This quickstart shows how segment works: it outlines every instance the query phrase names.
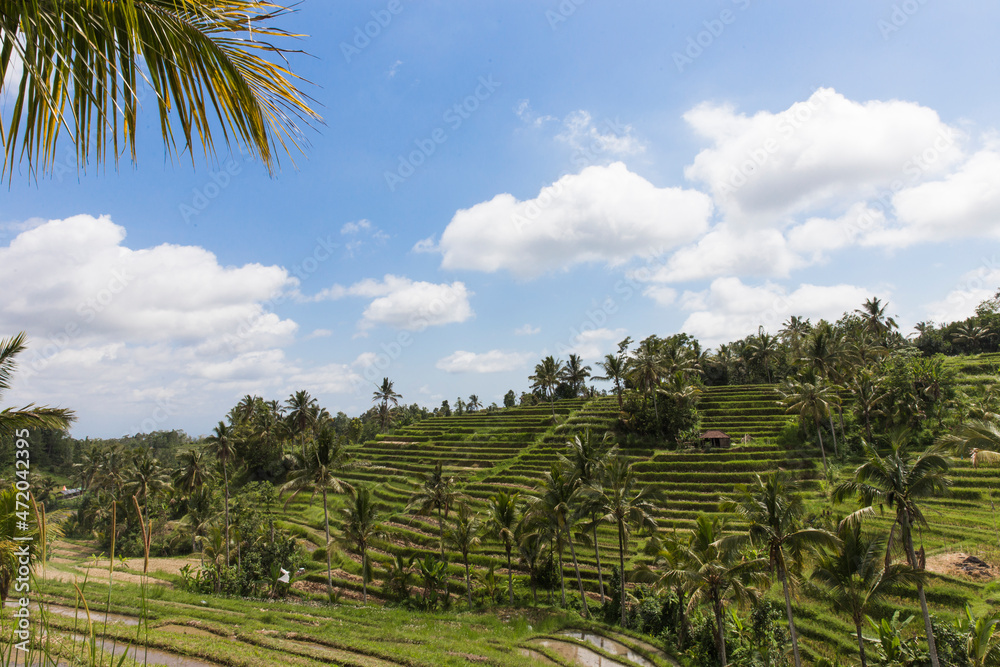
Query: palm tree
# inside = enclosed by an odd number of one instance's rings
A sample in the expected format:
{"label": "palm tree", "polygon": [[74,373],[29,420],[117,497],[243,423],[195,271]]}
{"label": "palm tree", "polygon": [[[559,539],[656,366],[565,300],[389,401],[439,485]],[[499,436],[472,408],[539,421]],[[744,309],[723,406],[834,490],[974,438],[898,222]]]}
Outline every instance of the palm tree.
{"label": "palm tree", "polygon": [[497,538],[503,545],[507,555],[509,600],[512,607],[514,603],[511,554],[516,538],[515,532],[519,521],[519,493],[515,491],[510,493],[500,492],[489,498],[487,532]]}
{"label": "palm tree", "polygon": [[471,394],[467,406],[469,412],[474,412],[478,409],[483,408],[482,404],[480,400],[476,394]]}
{"label": "palm tree", "polygon": [[328,501],[328,492],[343,493],[352,489],[351,485],[339,477],[340,473],[350,466],[350,454],[343,440],[337,436],[333,428],[329,427],[320,431],[317,438],[304,457],[298,457],[292,470],[288,475],[287,481],[282,487],[282,492],[290,490],[291,494],[286,502],[286,507],[302,490],[311,489],[314,497],[318,490],[322,495],[325,530],[328,582],[328,591],[332,593],[332,576],[330,531]]}
{"label": "palm tree", "polygon": [[768,383],[771,383],[770,364],[771,359],[775,357],[778,352],[778,342],[776,337],[765,332],[763,326],[760,326],[757,335],[751,337],[746,348],[752,358],[761,362],[765,371],[765,376]]}
{"label": "palm tree", "polygon": [[837,543],[837,537],[825,530],[801,527],[805,510],[797,483],[780,470],[768,476],[766,481],[757,474],[755,485],[738,485],[736,499],[724,498],[720,505],[720,511],[735,513],[747,527],[746,532],[739,532],[725,538],[723,548],[739,549],[747,544],[767,552],[771,574],[776,574],[783,588],[795,665],[801,667],[798,639],[793,617],[790,591],[793,578],[800,567],[803,551]]}
{"label": "palm tree", "polygon": [[294,437],[298,438],[302,455],[305,456],[305,434],[316,425],[320,409],[317,399],[311,397],[307,391],[300,390],[291,395],[284,403],[288,410],[287,418],[289,429]]}
{"label": "palm tree", "polygon": [[657,397],[656,389],[666,372],[659,347],[654,339],[647,338],[640,343],[629,365],[629,378],[642,393],[647,396],[652,396],[656,421],[658,431],[660,428],[660,422],[658,414]]}
{"label": "palm tree", "polygon": [[974,324],[969,322],[964,322],[957,325],[951,336],[953,342],[963,345],[969,353],[980,352],[984,342],[988,339],[990,332],[989,327]]}
{"label": "palm tree", "polygon": [[746,559],[735,549],[723,542],[725,527],[722,521],[703,514],[698,516],[683,561],[686,569],[668,572],[669,575],[685,582],[692,593],[690,606],[705,602],[712,606],[716,625],[715,642],[720,664],[724,667],[728,664],[727,660],[725,642],[724,607],[731,596],[738,602],[752,601],[758,596],[751,584],[764,584],[768,563],[766,559]]}
{"label": "palm tree", "polygon": [[148,499],[167,487],[168,483],[158,460],[152,456],[148,450],[141,450],[136,457],[134,464],[130,470],[131,478],[126,487],[128,495],[136,497],[137,501],[142,502],[144,511],[148,506]]}
{"label": "palm tree", "polygon": [[[39,406],[31,404],[18,409],[6,408],[0,411],[0,436],[13,436],[15,432],[24,429],[43,429],[66,430],[76,417],[72,410]],[[13,337],[0,340],[0,398],[9,389],[17,366],[16,357],[26,349],[25,333],[21,332]],[[9,33],[0,31],[0,40],[6,42]],[[0,21],[6,12],[7,6],[0,8]],[[0,64],[5,65],[0,55]]]}
{"label": "palm tree", "polygon": [[625,357],[621,354],[616,355],[606,354],[604,360],[598,364],[604,371],[604,376],[594,376],[593,379],[599,381],[610,381],[614,383],[615,392],[618,400],[619,410],[623,410],[623,404],[622,393],[627,371],[627,365]]}
{"label": "palm tree", "polygon": [[[275,26],[289,10],[273,2],[238,0],[224,2],[166,0],[155,2],[128,0],[112,3],[96,3],[71,0],[49,3],[26,0],[11,0],[0,5],[0,23],[6,28],[0,36],[0,71],[9,72],[12,58],[22,61],[22,78],[7,92],[14,97],[4,143],[4,170],[13,170],[16,159],[28,156],[30,174],[52,169],[60,130],[65,129],[75,142],[78,163],[85,164],[93,153],[98,166],[110,156],[116,163],[125,143],[134,163],[142,83],[150,85],[157,101],[162,139],[170,152],[176,152],[175,129],[180,129],[184,151],[201,142],[208,156],[216,153],[212,125],[220,123],[226,145],[233,141],[263,162],[273,174],[278,164],[277,153],[299,145],[301,134],[296,119],[308,123],[319,120],[283,62],[290,50],[275,45],[272,39],[294,36]],[[268,62],[272,54],[280,63]]]}
{"label": "palm tree", "polygon": [[617,456],[617,448],[608,449],[607,444],[607,433],[604,439],[598,440],[588,428],[581,436],[577,435],[567,443],[567,454],[559,458],[568,469],[590,493],[583,498],[584,506],[581,511],[589,514],[591,519],[590,526],[595,553],[601,599],[603,604],[605,596],[597,530],[598,525],[597,516],[599,509],[592,504],[593,489],[599,488],[603,479],[605,463],[609,456]]}
{"label": "palm tree", "polygon": [[420,513],[425,514],[436,511],[438,515],[439,531],[439,542],[441,559],[444,560],[444,526],[451,508],[460,495],[455,489],[455,481],[453,477],[443,472],[443,462],[438,461],[434,469],[424,475],[423,483],[410,499],[407,508],[407,512],[416,507]]}
{"label": "palm tree", "polygon": [[382,431],[386,431],[390,416],[390,404],[394,407],[398,407],[399,399],[403,397],[394,391],[393,382],[386,377],[373,394],[373,402],[379,403],[379,413]]}
{"label": "palm tree", "polygon": [[[859,521],[864,517],[874,515],[874,505],[897,510],[893,530],[898,526],[909,565],[921,570],[913,547],[912,524],[928,525],[918,501],[945,493],[951,483],[947,475],[949,465],[937,447],[930,448],[916,457],[908,450],[910,435],[907,429],[896,429],[890,436],[891,452],[883,458],[868,442],[863,443],[866,461],[854,471],[853,479],[835,487],[833,498],[836,503],[850,496],[858,497],[862,507],[848,518],[849,521]],[[917,580],[917,587],[933,667],[940,667],[922,580]],[[889,542],[893,542],[891,530]]]}
{"label": "palm tree", "polygon": [[540,389],[544,395],[548,395],[552,409],[553,418],[555,417],[554,406],[554,393],[564,373],[564,363],[549,355],[536,365],[534,374],[528,378],[532,381],[531,389],[535,390]]}
{"label": "palm tree", "polygon": [[173,480],[175,488],[184,493],[192,493],[197,489],[204,486],[211,477],[211,471],[205,459],[203,450],[188,450],[177,455],[180,465],[174,473]]}
{"label": "palm tree", "polygon": [[[655,581],[657,590],[668,589],[673,591],[677,599],[675,625],[677,636],[677,646],[679,651],[684,648],[687,625],[686,612],[686,598],[689,588],[687,578],[682,574],[690,569],[689,555],[693,537],[691,533],[679,534],[675,531],[662,538],[650,539],[649,552],[654,558],[654,565],[659,566],[659,575]],[[648,577],[650,573],[647,567],[643,572]]]}
{"label": "palm tree", "polygon": [[580,396],[581,389],[585,389],[586,380],[591,374],[591,367],[584,365],[581,358],[576,354],[570,354],[562,375],[562,377],[572,388],[575,395]]}
{"label": "palm tree", "polygon": [[864,422],[868,441],[873,442],[871,423],[872,417],[878,412],[879,407],[889,394],[883,388],[883,378],[870,368],[862,368],[854,377],[848,387],[852,394],[855,409],[861,416]]}
{"label": "palm tree", "polygon": [[[532,512],[537,512],[546,518],[552,525],[555,533],[563,536],[570,547],[582,605],[584,618],[589,616],[589,611],[584,590],[572,532],[573,527],[579,519],[583,498],[583,490],[579,479],[563,466],[555,464],[544,476],[540,489],[540,494],[536,501],[532,503]],[[565,595],[563,591],[563,603],[565,606]]]}
{"label": "palm tree", "polygon": [[1000,465],[1000,424],[993,421],[983,420],[971,420],[963,425],[954,433],[943,436],[938,439],[937,443],[952,450],[955,455],[964,459],[967,455],[971,457],[974,468],[980,465],[991,466]]}
{"label": "palm tree", "polygon": [[865,616],[876,605],[892,593],[894,589],[905,583],[912,583],[918,579],[918,573],[908,566],[899,564],[888,564],[883,567],[883,555],[886,548],[886,538],[881,535],[863,532],[860,523],[842,523],[839,529],[840,544],[837,549],[820,557],[811,575],[812,579],[825,587],[834,608],[849,615],[855,626],[862,667],[867,665],[864,639],[862,635],[862,626]]}
{"label": "palm tree", "polygon": [[967,633],[966,653],[973,667],[1000,667],[1000,612],[995,611],[976,618],[973,614],[970,607],[966,604],[965,611],[965,618],[961,618],[957,624],[959,631]]}
{"label": "palm tree", "polygon": [[829,471],[823,443],[820,421],[822,417],[829,415],[829,407],[832,400],[832,394],[828,386],[817,383],[789,381],[779,392],[782,397],[781,401],[786,407],[786,412],[799,414],[800,419],[813,421],[817,430],[825,474]]}
{"label": "palm tree", "polygon": [[181,525],[191,532],[191,541],[192,551],[196,550],[198,538],[207,534],[217,516],[216,508],[214,507],[211,488],[206,485],[200,485],[191,490],[187,502],[186,514],[181,519]]}
{"label": "palm tree", "polygon": [[346,540],[356,548],[362,559],[363,604],[367,604],[367,583],[370,577],[370,569],[368,561],[368,549],[372,541],[384,535],[384,528],[381,522],[381,513],[372,496],[370,488],[366,485],[356,485],[354,489],[351,500],[347,506],[341,509],[344,517],[343,533]]}
{"label": "palm tree", "polygon": [[613,524],[617,527],[619,550],[619,564],[621,576],[620,599],[622,604],[621,623],[624,628],[626,610],[625,583],[626,579],[625,560],[632,528],[655,530],[657,526],[653,513],[652,493],[649,487],[640,487],[631,464],[625,456],[617,455],[611,459],[606,468],[603,485],[599,487],[591,486],[588,493],[599,509],[601,521]]}
{"label": "palm tree", "polygon": [[465,502],[458,506],[455,524],[446,533],[449,543],[461,553],[465,570],[468,604],[472,606],[472,594],[469,561],[469,553],[481,544],[481,523],[476,515],[473,515],[471,510]]}
{"label": "palm tree", "polygon": [[227,565],[229,564],[230,552],[230,518],[229,514],[230,498],[228,471],[229,462],[235,458],[235,444],[232,428],[220,420],[212,433],[206,440],[207,444],[206,451],[216,457],[222,469],[224,485],[225,507],[225,552]]}

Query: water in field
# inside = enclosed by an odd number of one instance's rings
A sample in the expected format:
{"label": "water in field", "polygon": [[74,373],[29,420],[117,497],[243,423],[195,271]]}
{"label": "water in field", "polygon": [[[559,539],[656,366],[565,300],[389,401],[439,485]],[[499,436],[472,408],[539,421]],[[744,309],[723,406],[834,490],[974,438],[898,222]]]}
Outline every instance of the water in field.
{"label": "water in field", "polygon": [[548,648],[564,659],[581,667],[626,667],[623,663],[610,659],[582,646],[572,643],[549,639],[540,639],[532,642],[542,647]]}
{"label": "water in field", "polygon": [[578,631],[564,631],[559,634],[588,642],[608,653],[622,657],[636,664],[646,667],[654,667],[650,662],[621,643],[609,638],[600,635]]}
{"label": "water in field", "polygon": [[[140,646],[134,647],[120,642],[116,644],[112,639],[98,638],[98,648],[119,657],[127,651],[129,656],[134,659],[140,664],[145,664],[151,666],[160,665],[166,667],[218,667],[213,664],[200,659],[166,652],[154,649],[146,649]],[[78,642],[83,642],[86,638],[79,635],[73,635],[73,639]]]}

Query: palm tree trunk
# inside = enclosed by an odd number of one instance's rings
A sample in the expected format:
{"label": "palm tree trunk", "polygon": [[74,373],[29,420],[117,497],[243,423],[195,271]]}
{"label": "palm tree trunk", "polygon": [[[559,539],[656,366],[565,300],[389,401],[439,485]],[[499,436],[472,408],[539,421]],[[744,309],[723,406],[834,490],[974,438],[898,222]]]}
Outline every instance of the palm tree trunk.
{"label": "palm tree trunk", "polygon": [[822,438],[821,429],[818,416],[815,416],[814,419],[818,434],[822,457],[825,475],[828,474],[828,468],[826,456]]}
{"label": "palm tree trunk", "polygon": [[872,443],[873,439],[872,430],[871,431],[870,413],[870,409],[865,409],[864,412],[866,432],[868,437],[868,442]]}
{"label": "palm tree trunk", "polygon": [[[936,647],[936,643],[930,618],[922,579],[917,579],[917,589],[924,621],[932,667],[940,667]],[[909,519],[906,509],[901,509],[900,514],[902,529],[902,536],[907,553],[907,557],[911,567],[917,569],[918,565],[913,545]]]}
{"label": "palm tree trunk", "polygon": [[725,644],[724,625],[721,600],[717,593],[713,593],[713,608],[716,621],[716,640],[719,659],[721,667],[727,667],[728,663]]}
{"label": "palm tree trunk", "polygon": [[464,561],[466,578],[467,595],[468,603],[471,609],[472,603],[472,596],[471,583],[469,563],[467,553],[464,557]]}
{"label": "palm tree trunk", "polygon": [[779,575],[783,588],[790,633],[793,650],[794,663],[796,667],[801,667],[801,661],[798,644],[798,639],[793,617],[789,586],[784,568],[779,566]]}
{"label": "palm tree trunk", "polygon": [[839,454],[834,423],[832,419],[832,413],[828,413],[828,418],[834,445],[835,454],[839,459]]}
{"label": "palm tree trunk", "polygon": [[363,600],[363,604],[366,605],[367,603],[367,557],[367,550],[363,548],[362,553],[362,570]]}
{"label": "palm tree trunk", "polygon": [[507,545],[506,551],[507,555],[508,573],[508,579],[509,601],[511,607],[515,606],[514,605],[514,599],[513,592],[512,575],[511,552],[511,547]]}
{"label": "palm tree trunk", "polygon": [[860,655],[861,667],[867,667],[865,648],[862,633],[862,626],[860,618],[856,618],[855,621],[856,631]]}
{"label": "palm tree trunk", "polygon": [[604,604],[605,600],[605,593],[603,581],[602,569],[600,557],[599,546],[597,539],[597,532],[596,517],[592,514],[593,526],[593,535],[597,568],[601,599],[601,603]]}
{"label": "palm tree trunk", "polygon": [[620,575],[620,586],[621,626],[625,629],[626,622],[625,578],[624,557],[624,527],[623,522],[620,518],[618,521],[619,545]]}
{"label": "palm tree trunk", "polygon": [[442,561],[444,561],[443,538],[443,523],[444,519],[443,519],[440,506],[438,508],[439,522],[439,537],[440,557]]}
{"label": "palm tree trunk", "polygon": [[326,551],[328,583],[328,600],[332,590],[332,571],[330,547],[330,534],[327,495],[327,489],[323,486],[323,498],[325,529],[325,536],[326,540],[325,545]]}
{"label": "palm tree trunk", "polygon": [[571,556],[572,556],[582,604],[584,618],[589,618],[589,610],[583,586],[579,567],[575,552],[575,546],[567,524],[566,530],[569,540],[571,548]]}
{"label": "palm tree trunk", "polygon": [[563,548],[561,544],[558,554],[559,575],[561,594],[561,604],[564,609],[566,606],[566,601],[564,577],[564,567],[562,555],[563,555]]}
{"label": "palm tree trunk", "polygon": [[229,506],[229,496],[228,477],[227,466],[223,463],[225,499],[225,519],[226,525],[225,529],[226,551],[226,566],[229,567],[230,563],[230,529]]}
{"label": "palm tree trunk", "polygon": [[623,404],[622,393],[620,384],[616,379],[616,393],[620,411],[623,411]]}

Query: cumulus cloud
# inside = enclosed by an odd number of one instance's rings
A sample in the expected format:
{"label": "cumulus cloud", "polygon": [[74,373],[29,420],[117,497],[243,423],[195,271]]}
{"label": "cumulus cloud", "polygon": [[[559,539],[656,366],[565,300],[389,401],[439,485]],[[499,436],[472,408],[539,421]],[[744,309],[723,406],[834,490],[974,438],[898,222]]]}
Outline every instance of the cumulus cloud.
{"label": "cumulus cloud", "polygon": [[993,261],[963,275],[958,283],[943,299],[929,303],[925,308],[926,319],[939,323],[963,320],[975,314],[976,307],[984,301],[993,297],[1000,286],[1000,268]]}
{"label": "cumulus cloud", "polygon": [[707,227],[712,208],[710,199],[701,192],[676,188],[658,188],[629,170],[621,162],[606,166],[588,167],[578,174],[569,175],[542,189],[536,198],[522,202],[509,194],[501,194],[488,201],[457,212],[443,233],[437,249],[443,254],[442,267],[449,269],[472,269],[489,272],[506,270],[520,278],[534,278],[546,272],[569,268],[580,263],[622,264],[635,257],[650,257],[696,239]]}
{"label": "cumulus cloud", "polygon": [[596,160],[602,157],[607,158],[628,156],[643,152],[646,148],[634,135],[634,128],[630,125],[610,121],[602,124],[604,132],[595,124],[589,112],[580,109],[568,115],[563,122],[563,130],[556,136],[556,140],[569,146],[582,156]]}
{"label": "cumulus cloud", "polygon": [[690,312],[680,330],[695,336],[707,346],[712,346],[744,337],[757,331],[760,325],[774,333],[791,314],[812,318],[838,318],[843,312],[859,307],[871,294],[864,288],[845,284],[830,286],[802,285],[790,292],[782,286],[771,283],[755,286],[745,284],[738,277],[716,278],[706,290],[685,292],[679,299],[681,308]]}
{"label": "cumulus cloud", "polygon": [[437,361],[436,367],[449,373],[492,373],[513,371],[523,367],[531,357],[531,353],[507,352],[499,350],[493,350],[483,353],[477,353],[460,350]]}
{"label": "cumulus cloud", "polygon": [[332,300],[351,296],[373,298],[365,310],[359,327],[362,331],[380,325],[412,331],[422,331],[428,327],[463,322],[474,316],[469,300],[473,293],[461,282],[437,284],[387,274],[382,280],[366,279],[347,287],[335,285],[320,292],[312,300]]}
{"label": "cumulus cloud", "polygon": [[744,230],[731,228],[725,224],[720,224],[693,244],[680,249],[669,257],[665,265],[652,271],[647,269],[642,274],[648,282],[683,282],[709,278],[721,275],[747,275],[777,277],[788,276],[792,270],[805,266],[803,260],[790,249],[782,233],[774,229]]}
{"label": "cumulus cloud", "polygon": [[573,336],[569,346],[559,346],[558,352],[560,355],[577,354],[584,360],[595,361],[601,359],[606,354],[616,349],[618,341],[622,340],[627,334],[626,329],[622,328],[612,329],[602,328],[581,331]]}
{"label": "cumulus cloud", "polygon": [[[201,415],[212,422],[244,393],[291,390],[292,378],[304,373],[296,360],[286,359],[281,348],[293,342],[297,324],[270,311],[275,299],[293,292],[299,283],[282,267],[260,265],[222,266],[211,252],[199,247],[167,244],[137,249],[125,245],[125,229],[107,217],[80,216],[25,225],[0,252],[0,283],[4,284],[3,306],[0,310],[0,331],[27,331],[29,348],[19,359],[20,367],[8,399],[12,403],[40,402],[76,408],[83,428],[94,428],[96,420],[114,421],[125,432],[171,428],[172,419],[193,419]],[[324,387],[349,385],[351,370],[330,368]]]}
{"label": "cumulus cloud", "polygon": [[776,114],[765,110],[748,117],[729,105],[702,103],[683,116],[698,134],[711,140],[714,145],[701,151],[685,171],[686,177],[707,185],[729,222],[764,226],[790,215],[829,206],[847,206],[888,191],[895,182],[908,183],[941,175],[962,158],[958,132],[940,119],[936,111],[915,103],[897,100],[853,102],[832,89],[818,89],[810,98]]}

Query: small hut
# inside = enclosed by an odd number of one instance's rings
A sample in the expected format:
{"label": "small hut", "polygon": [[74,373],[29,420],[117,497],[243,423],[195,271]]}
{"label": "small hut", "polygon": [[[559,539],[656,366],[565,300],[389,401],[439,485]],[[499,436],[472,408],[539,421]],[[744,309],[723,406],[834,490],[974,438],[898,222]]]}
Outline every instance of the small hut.
{"label": "small hut", "polygon": [[731,444],[731,437],[722,431],[716,430],[709,430],[700,435],[700,439],[706,447],[730,448]]}

